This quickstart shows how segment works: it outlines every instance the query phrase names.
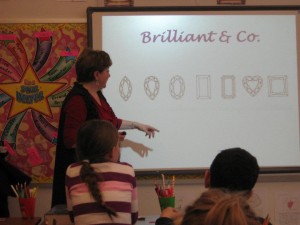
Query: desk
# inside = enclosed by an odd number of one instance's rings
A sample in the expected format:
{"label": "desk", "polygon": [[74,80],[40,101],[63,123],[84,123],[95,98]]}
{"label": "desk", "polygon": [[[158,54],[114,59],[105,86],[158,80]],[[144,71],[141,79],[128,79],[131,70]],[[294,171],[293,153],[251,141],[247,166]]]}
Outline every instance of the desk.
{"label": "desk", "polygon": [[3,221],[0,221],[0,225],[38,225],[40,223],[41,219],[40,217],[36,217],[31,219],[30,218],[26,219],[20,217],[16,218],[16,217],[14,218],[7,218]]}
{"label": "desk", "polygon": [[[160,216],[156,215],[154,216],[150,216],[142,217],[145,219],[139,219],[135,225],[155,225],[155,223],[156,219]],[[22,224],[24,223],[20,224],[22,223],[18,224],[12,224],[15,225],[31,225],[30,223],[26,224],[27,223]],[[0,225],[10,225],[9,223],[5,224],[7,223],[1,223],[0,221]],[[46,225],[44,220],[43,223],[39,224],[42,225]]]}
{"label": "desk", "polygon": [[156,219],[160,216],[158,215],[153,215],[149,216],[143,217],[143,219],[139,218],[139,219],[135,225],[155,225],[155,223]]}

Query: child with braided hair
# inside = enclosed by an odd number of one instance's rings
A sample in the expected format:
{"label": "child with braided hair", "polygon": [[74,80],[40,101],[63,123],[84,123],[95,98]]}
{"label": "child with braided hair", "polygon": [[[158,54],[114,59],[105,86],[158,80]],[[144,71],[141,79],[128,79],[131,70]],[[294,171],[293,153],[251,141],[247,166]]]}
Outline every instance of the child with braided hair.
{"label": "child with braided hair", "polygon": [[95,225],[108,224],[117,224],[128,225],[135,224],[138,217],[138,213],[136,181],[134,170],[130,164],[119,162],[120,156],[119,135],[117,129],[109,122],[102,120],[95,119],[84,122],[78,131],[77,136],[76,151],[79,162],[71,164],[66,171],[66,185],[67,207],[73,220],[76,225],[86,225],[91,224]]}

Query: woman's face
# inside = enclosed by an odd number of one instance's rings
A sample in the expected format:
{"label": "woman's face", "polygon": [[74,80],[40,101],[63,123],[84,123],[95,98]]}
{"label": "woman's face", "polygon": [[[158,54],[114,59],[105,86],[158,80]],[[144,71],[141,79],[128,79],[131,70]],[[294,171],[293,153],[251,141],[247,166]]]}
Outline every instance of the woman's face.
{"label": "woman's face", "polygon": [[99,72],[97,73],[98,79],[97,78],[95,79],[99,81],[99,85],[100,89],[102,89],[106,87],[106,84],[110,76],[109,69],[110,68],[108,68],[104,69],[101,73]]}

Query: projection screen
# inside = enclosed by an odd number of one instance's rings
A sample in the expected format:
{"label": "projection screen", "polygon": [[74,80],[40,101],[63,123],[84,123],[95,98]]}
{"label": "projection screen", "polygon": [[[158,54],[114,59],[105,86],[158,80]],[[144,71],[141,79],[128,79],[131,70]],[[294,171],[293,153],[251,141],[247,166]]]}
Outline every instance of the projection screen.
{"label": "projection screen", "polygon": [[153,139],[148,139],[142,132],[135,130],[127,130],[126,140],[122,144],[121,160],[129,163],[141,174],[162,172],[167,173],[190,173],[207,168],[220,150],[235,147],[244,148],[256,156],[263,173],[300,172],[299,123],[299,6],[263,7],[253,6],[231,7],[156,7],[104,8],[92,7],[87,9],[88,29],[88,45],[95,49],[108,52],[114,64],[110,67],[110,78],[103,92],[116,115],[120,118],[149,124],[160,130]]}

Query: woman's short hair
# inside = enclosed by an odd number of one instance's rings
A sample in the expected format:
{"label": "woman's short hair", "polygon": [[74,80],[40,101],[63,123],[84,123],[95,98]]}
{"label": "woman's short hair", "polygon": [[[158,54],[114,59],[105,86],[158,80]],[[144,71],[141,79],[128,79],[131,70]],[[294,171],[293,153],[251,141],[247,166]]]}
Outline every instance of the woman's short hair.
{"label": "woman's short hair", "polygon": [[104,51],[96,50],[94,50],[90,48],[85,48],[79,56],[76,62],[75,68],[76,68],[77,81],[80,82],[88,82],[93,81],[95,80],[94,76],[94,72],[97,71],[101,72],[110,67],[112,64],[109,54]]}

